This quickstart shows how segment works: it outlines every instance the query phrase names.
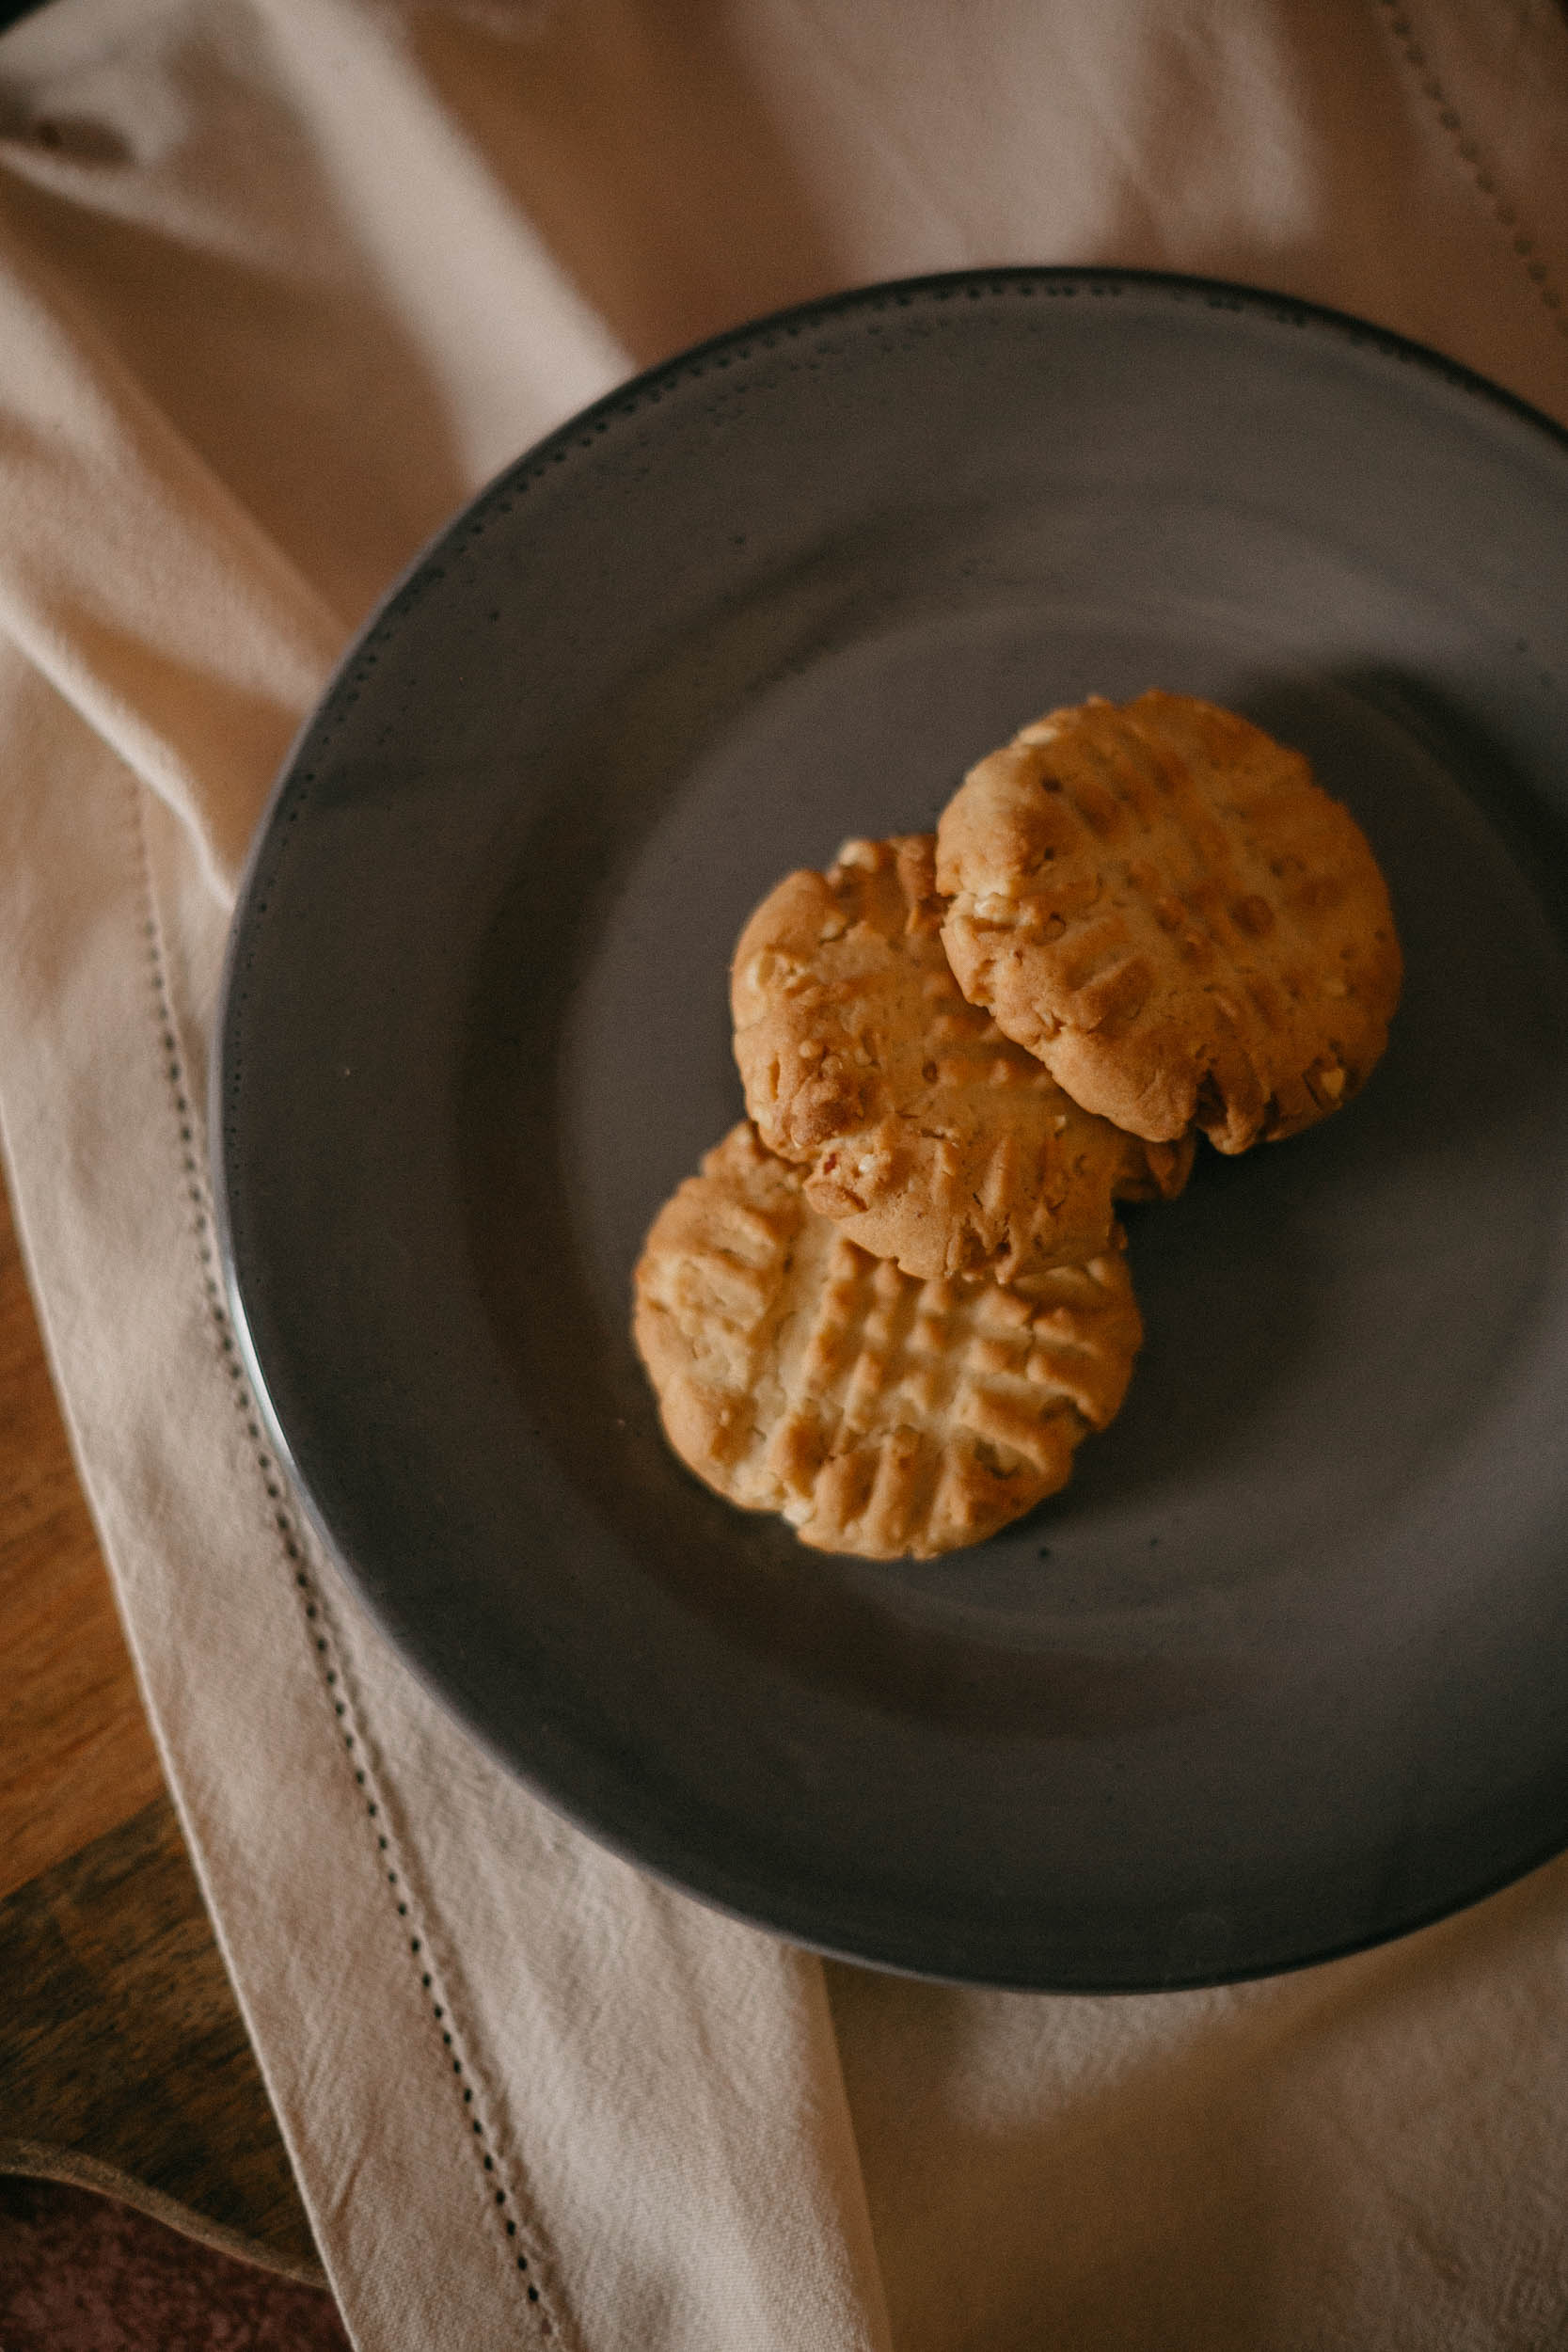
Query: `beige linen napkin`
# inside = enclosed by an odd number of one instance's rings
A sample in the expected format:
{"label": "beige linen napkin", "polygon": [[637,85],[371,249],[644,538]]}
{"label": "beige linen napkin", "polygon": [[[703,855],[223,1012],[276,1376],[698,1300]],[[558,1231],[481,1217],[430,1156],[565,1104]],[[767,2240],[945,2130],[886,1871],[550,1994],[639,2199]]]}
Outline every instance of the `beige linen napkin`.
{"label": "beige linen napkin", "polygon": [[1568,33],[1552,8],[1507,0],[56,0],[0,40],[0,1113],[48,1342],[168,1773],[343,2312],[364,2352],[552,2341],[595,2352],[841,2348],[1538,2346],[1568,2334],[1568,1867],[1386,1949],[1254,1987],[1109,2002],[974,1994],[822,1963],[654,1884],[564,1825],[469,1745],[388,1652],[307,1536],[245,1393],[214,1260],[202,1103],[214,993],[235,871],[277,760],[356,621],[451,506],[533,437],[634,366],[758,310],[873,277],[979,262],[1114,262],[1229,275],[1341,305],[1433,342],[1568,419]]}

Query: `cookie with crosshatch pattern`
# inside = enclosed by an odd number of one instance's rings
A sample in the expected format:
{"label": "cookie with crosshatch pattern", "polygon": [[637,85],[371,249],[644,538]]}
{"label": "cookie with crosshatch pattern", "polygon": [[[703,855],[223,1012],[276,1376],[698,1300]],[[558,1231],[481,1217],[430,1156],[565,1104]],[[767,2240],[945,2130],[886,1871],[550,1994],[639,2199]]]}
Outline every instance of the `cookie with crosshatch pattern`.
{"label": "cookie with crosshatch pattern", "polygon": [[964,1001],[942,944],[933,835],[846,841],[827,873],[801,869],[780,882],[751,915],[738,940],[730,980],[736,1047],[748,1109],[768,1149],[803,1166],[805,1200],[864,1248],[926,1279],[984,1273],[1022,1287],[1109,1246],[1117,1200],[1174,1195],[1190,1170],[1193,1143],[1151,1144],[1081,1108],[1030,1052],[1006,1039],[990,1017]]}
{"label": "cookie with crosshatch pattern", "polygon": [[780,1512],[810,1547],[870,1557],[930,1556],[982,1540],[1066,1483],[1079,1440],[1115,1417],[1128,1384],[1142,1330],[1120,1239],[1082,1263],[1054,1267],[1029,1296],[993,1280],[921,1280],[867,1253],[810,1207],[800,1169],[768,1152],[750,1122],[741,1122],[706,1157],[653,1220],[635,1276],[634,1337],[657,1395],[665,1432],[676,1454],[708,1485],[742,1507]]}
{"label": "cookie with crosshatch pattern", "polygon": [[962,993],[1039,1059],[1079,1103],[1148,1139],[1173,1141],[1200,1127],[1227,1153],[1301,1131],[1351,1099],[1381,1056],[1401,987],[1402,957],[1387,889],[1369,843],[1346,809],[1318,787],[1306,759],[1237,715],[1193,697],[1152,691],[1119,707],[1101,698],[1051,712],[973,769],[939,819],[936,886],[951,902],[942,934]]}

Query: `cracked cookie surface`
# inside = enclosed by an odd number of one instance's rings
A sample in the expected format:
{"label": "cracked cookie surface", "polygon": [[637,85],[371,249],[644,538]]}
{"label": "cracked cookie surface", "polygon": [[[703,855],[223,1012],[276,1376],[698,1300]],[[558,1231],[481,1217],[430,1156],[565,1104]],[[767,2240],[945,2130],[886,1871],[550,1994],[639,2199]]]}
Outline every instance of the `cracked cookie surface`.
{"label": "cracked cookie surface", "polygon": [[1151,691],[1119,707],[1099,698],[1048,714],[972,770],[938,823],[937,887],[950,902],[942,937],[963,994],[1043,1063],[1078,1103],[1145,1138],[1172,1142],[1199,1128],[1225,1152],[1299,1132],[1352,1098],[1382,1054],[1400,989],[1402,961],[1386,886],[1369,844],[1349,812],[1316,785],[1307,760],[1238,716],[1195,698]]}
{"label": "cracked cookie surface", "polygon": [[1057,1266],[1029,1296],[995,1281],[921,1280],[867,1253],[810,1207],[800,1169],[767,1151],[750,1122],[741,1122],[710,1152],[653,1220],[635,1276],[634,1337],[657,1395],[664,1430],[676,1454],[708,1485],[741,1506],[781,1512],[808,1546],[868,1557],[929,1556],[981,1540],[1066,1484],[1081,1438],[1111,1421],[1123,1399],[1142,1333],[1120,1238],[1081,1263]]}
{"label": "cracked cookie surface", "polygon": [[803,1168],[805,1200],[862,1247],[923,1279],[987,1274],[1027,1289],[1053,1269],[1108,1246],[1117,1201],[1179,1192],[1191,1166],[1191,1144],[1153,1145],[1081,1108],[1032,1054],[1008,1040],[987,1013],[966,1003],[942,947],[933,835],[847,841],[826,874],[802,869],[783,881],[751,915],[738,942],[730,982],[736,1052],[749,1110],[768,1148]]}

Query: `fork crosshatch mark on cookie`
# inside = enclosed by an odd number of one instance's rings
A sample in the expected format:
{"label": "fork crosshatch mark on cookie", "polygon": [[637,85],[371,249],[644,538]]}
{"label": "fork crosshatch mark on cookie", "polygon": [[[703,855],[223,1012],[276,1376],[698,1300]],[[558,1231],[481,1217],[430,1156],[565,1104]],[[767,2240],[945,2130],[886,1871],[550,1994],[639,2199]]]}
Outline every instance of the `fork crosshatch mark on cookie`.
{"label": "fork crosshatch mark on cookie", "polygon": [[673,1450],[707,1484],[741,1506],[781,1512],[808,1546],[869,1557],[929,1556],[980,1541],[1067,1483],[1077,1443],[1115,1417],[1143,1333],[1119,1238],[1081,1263],[1056,1266],[1029,1295],[993,1280],[921,1280],[865,1252],[809,1205],[800,1170],[767,1151],[750,1122],[741,1122],[712,1151],[655,1217],[636,1273],[634,1331]]}
{"label": "fork crosshatch mark on cookie", "polygon": [[1145,1137],[1173,1141],[1200,1127],[1227,1153],[1300,1131],[1350,1100],[1381,1056],[1401,987],[1402,958],[1386,887],[1370,846],[1347,810],[1316,785],[1307,760],[1238,716],[1195,698],[1151,691],[1120,707],[1099,698],[1048,714],[972,770],[938,823],[937,885],[951,902],[942,935],[963,994],[1044,1063],[1078,1102]]}
{"label": "fork crosshatch mark on cookie", "polygon": [[987,1274],[1022,1288],[1110,1245],[1117,1200],[1175,1195],[1191,1168],[1192,1143],[1151,1144],[1081,1108],[1031,1053],[1006,1038],[991,1018],[964,1001],[941,940],[944,902],[936,896],[934,836],[847,841],[826,874],[802,869],[783,880],[752,914],[738,941],[730,984],[736,1055],[749,1111],[768,1149],[803,1166],[805,1200],[864,1248],[924,1279]]}

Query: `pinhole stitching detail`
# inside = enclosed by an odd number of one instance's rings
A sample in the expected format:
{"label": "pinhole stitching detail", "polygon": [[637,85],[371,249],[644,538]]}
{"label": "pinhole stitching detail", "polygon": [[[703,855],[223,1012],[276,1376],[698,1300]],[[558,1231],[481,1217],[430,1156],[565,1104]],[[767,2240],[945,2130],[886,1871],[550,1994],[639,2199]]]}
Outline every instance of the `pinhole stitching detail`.
{"label": "pinhole stitching detail", "polygon": [[1412,20],[1408,0],[1378,0],[1406,68],[1433,111],[1463,167],[1485,203],[1560,335],[1568,340],[1568,311],[1564,309],[1562,293],[1540,251],[1536,239],[1501,185],[1481,146],[1467,133],[1447,87],[1433,68]]}
{"label": "pinhole stitching detail", "polygon": [[536,2240],[525,2231],[513,2176],[484,2118],[474,2074],[431,1947],[423,1904],[417,1899],[367,1731],[362,1702],[354,1690],[332,1610],[316,1572],[309,1536],[282,1469],[270,1449],[237,1343],[221,1280],[200,1113],[192,1094],[171,993],[139,780],[129,778],[131,834],[156,1050],[173,1112],[188,1225],[196,1246],[204,1305],[214,1344],[243,1425],[278,1548],[287,1564],[324,1694],[331,1707],[344,1760],[351,1772],[386,1893],[451,2073],[454,2106],[508,2263],[542,2339],[558,2332]]}

